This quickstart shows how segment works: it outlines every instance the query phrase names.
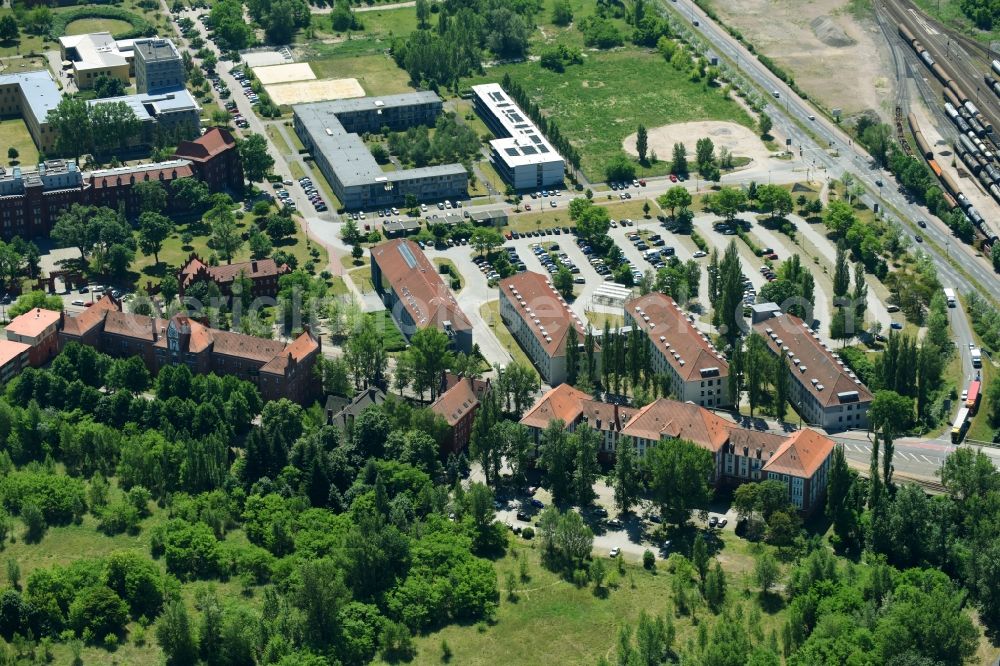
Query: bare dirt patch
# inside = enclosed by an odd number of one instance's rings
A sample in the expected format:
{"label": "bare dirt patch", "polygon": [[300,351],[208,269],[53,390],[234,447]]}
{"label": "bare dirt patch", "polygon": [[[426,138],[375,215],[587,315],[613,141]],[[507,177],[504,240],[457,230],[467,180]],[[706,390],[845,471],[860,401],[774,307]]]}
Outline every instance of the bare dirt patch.
{"label": "bare dirt patch", "polygon": [[268,85],[264,87],[274,102],[279,105],[290,105],[322,101],[361,97],[365,97],[365,92],[357,79],[353,78],[345,79],[325,79]]}
{"label": "bare dirt patch", "polygon": [[287,64],[253,67],[254,73],[261,83],[265,85],[309,80],[313,80],[317,78],[311,67],[308,63],[293,63]]}
{"label": "bare dirt patch", "polygon": [[[648,149],[655,152],[660,158],[669,160],[675,143],[684,143],[689,159],[695,156],[697,140],[707,137],[713,141],[717,155],[721,147],[727,148],[734,157],[747,157],[754,161],[765,161],[771,154],[753,131],[737,123],[714,121],[698,121],[694,122],[679,123],[648,129]],[[623,140],[623,149],[630,155],[637,156],[636,143],[636,134],[632,133]]]}
{"label": "bare dirt patch", "polygon": [[847,117],[869,109],[877,111],[882,118],[889,118],[892,113],[891,57],[882,35],[872,19],[858,20],[848,12],[846,0],[738,0],[731,2],[715,0],[712,5],[726,23],[739,29],[758,50],[768,55],[792,74],[799,85],[827,108],[841,108]]}

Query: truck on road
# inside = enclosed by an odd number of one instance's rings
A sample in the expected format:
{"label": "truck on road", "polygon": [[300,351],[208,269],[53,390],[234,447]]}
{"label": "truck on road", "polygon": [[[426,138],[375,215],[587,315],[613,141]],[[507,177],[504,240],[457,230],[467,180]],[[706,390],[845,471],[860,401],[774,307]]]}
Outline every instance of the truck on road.
{"label": "truck on road", "polygon": [[953,289],[949,288],[945,288],[944,293],[948,307],[952,308],[956,307],[957,302],[956,295]]}

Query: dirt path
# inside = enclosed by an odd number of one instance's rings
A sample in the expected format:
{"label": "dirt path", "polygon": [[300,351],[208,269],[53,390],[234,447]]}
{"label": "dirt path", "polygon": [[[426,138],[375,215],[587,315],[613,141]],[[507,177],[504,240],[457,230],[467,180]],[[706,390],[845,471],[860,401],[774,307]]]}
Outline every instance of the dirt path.
{"label": "dirt path", "polygon": [[[684,143],[689,161],[693,161],[696,154],[696,144],[699,139],[710,138],[714,143],[716,156],[724,146],[733,156],[749,158],[756,162],[763,162],[769,159],[770,153],[753,131],[737,123],[714,121],[699,121],[667,125],[648,129],[648,150],[657,154],[661,160],[671,160],[674,143]],[[627,153],[634,156],[638,155],[636,147],[637,136],[634,132],[623,140],[623,148]]]}

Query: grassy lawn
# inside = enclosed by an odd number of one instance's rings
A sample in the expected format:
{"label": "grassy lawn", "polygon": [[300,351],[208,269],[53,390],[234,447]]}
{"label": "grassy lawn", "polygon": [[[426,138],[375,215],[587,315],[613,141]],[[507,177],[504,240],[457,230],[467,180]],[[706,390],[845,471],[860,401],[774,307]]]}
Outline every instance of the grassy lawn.
{"label": "grassy lawn", "polygon": [[374,288],[371,279],[371,272],[369,266],[361,266],[361,267],[348,271],[347,276],[353,281],[355,285],[361,293],[374,293]]}
{"label": "grassy lawn", "polygon": [[365,316],[371,319],[375,325],[376,329],[382,331],[384,335],[385,349],[390,352],[402,351],[406,348],[407,342],[390,314],[386,309],[374,312],[366,313]]}
{"label": "grassy lawn", "polygon": [[0,121],[0,159],[4,159],[8,165],[12,162],[7,158],[7,148],[14,147],[18,152],[17,162],[23,165],[30,166],[37,164],[39,155],[37,150],[23,119],[17,118],[13,118]]}
{"label": "grassy lawn", "polygon": [[343,277],[339,276],[333,276],[330,281],[329,292],[330,295],[336,297],[341,296],[345,296],[349,294],[349,289],[346,284]]}
{"label": "grassy lawn", "polygon": [[284,155],[290,155],[292,152],[288,145],[288,144],[280,130],[272,124],[268,124],[266,127],[267,136],[271,139],[277,149]]}
{"label": "grassy lawn", "polygon": [[293,179],[297,180],[305,176],[305,172],[303,168],[299,162],[294,160],[289,160],[288,165]]}
{"label": "grassy lawn", "polygon": [[[438,268],[442,278],[450,287],[451,278],[454,277],[458,278],[460,285],[458,289],[452,291],[459,292],[465,286],[466,282],[464,278],[453,261],[447,258],[437,257],[432,260],[434,264]],[[440,272],[440,266],[448,266],[451,272],[448,276]]]}
{"label": "grassy lawn", "polygon": [[594,329],[600,331],[602,330],[606,321],[610,327],[615,328],[623,326],[624,320],[623,315],[601,312],[586,309],[585,313],[587,320]]}
{"label": "grassy lawn", "polygon": [[[514,214],[510,219],[506,228],[520,232],[558,226],[574,226],[570,219],[568,208],[570,197],[564,196],[558,199],[559,207],[553,209],[545,202],[546,209],[540,211],[541,201],[528,198],[523,202],[531,205],[533,210]],[[594,202],[599,205],[606,205],[611,218],[616,220],[622,219],[643,220],[643,200],[635,199],[623,202],[616,200],[608,201],[595,197]],[[650,201],[651,210],[650,214],[655,215],[659,213],[659,208],[655,201]]]}
{"label": "grassy lawn", "polygon": [[109,32],[113,34],[117,34],[129,31],[132,27],[130,23],[118,19],[102,18],[87,18],[73,21],[66,26],[66,35],[79,35],[97,32]]}
{"label": "grassy lawn", "polygon": [[370,36],[388,37],[397,36],[406,36],[417,28],[416,12],[415,7],[405,7],[401,8],[369,11],[356,14],[363,24],[363,34]]}
{"label": "grassy lawn", "polygon": [[[541,566],[537,545],[512,536],[514,543],[507,555],[494,563],[501,589],[501,602],[494,622],[467,626],[451,626],[414,640],[418,653],[412,663],[416,666],[441,664],[441,643],[446,640],[453,652],[452,663],[474,666],[501,663],[496,657],[503,654],[502,663],[523,665],[594,664],[602,657],[614,663],[618,633],[621,626],[636,626],[640,612],[656,617],[672,611],[672,577],[661,560],[656,571],[645,570],[640,565],[626,564],[622,575],[613,563],[607,561],[609,576],[606,595],[595,594],[592,586],[579,588]],[[733,536],[731,540],[724,538],[721,561],[729,577],[729,595],[733,602],[744,606],[745,616],[756,601],[756,596],[744,597],[741,584],[743,573],[753,560],[746,551],[750,547]],[[697,636],[697,629],[690,616],[673,617],[677,633],[675,650]],[[779,611],[773,614],[762,613],[761,626],[766,635],[781,625],[784,613]],[[698,620],[712,624],[721,620],[706,609],[702,603],[697,609]],[[516,598],[508,598],[506,583],[508,571],[517,575]],[[527,580],[520,579],[520,557],[527,562]]]}
{"label": "grassy lawn", "polygon": [[[173,233],[167,238],[159,254],[160,266],[154,266],[154,257],[138,253],[132,269],[140,273],[143,286],[147,280],[157,284],[165,273],[165,270],[176,271],[186,262],[192,252],[196,252],[201,258],[207,261],[214,252],[208,245],[209,231],[206,225],[198,221],[187,223],[178,223]],[[275,250],[283,250],[295,256],[301,269],[308,261],[313,261],[318,272],[329,263],[328,253],[322,246],[308,243],[306,233],[300,224],[296,224],[296,233],[275,246]],[[245,242],[233,258],[233,262],[250,261],[250,250]],[[247,213],[243,219],[236,221],[238,227],[244,231],[248,230],[254,220],[254,215]],[[184,245],[181,238],[186,231],[194,235],[190,245]],[[319,252],[319,257],[314,259],[310,252],[313,247]]]}
{"label": "grassy lawn", "polygon": [[323,57],[309,61],[317,78],[356,78],[369,96],[386,95],[410,92],[414,89],[409,85],[407,73],[398,68],[393,60],[388,56],[380,53],[358,55],[340,54]]}
{"label": "grassy lawn", "polygon": [[[584,64],[569,66],[563,74],[542,68],[537,61],[491,67],[485,75],[463,81],[463,86],[499,81],[507,73],[520,84],[548,117],[556,120],[562,134],[570,139],[580,152],[583,171],[593,180],[603,180],[603,169],[611,158],[622,153],[622,141],[642,124],[651,129],[673,123],[701,120],[733,121],[749,127],[753,125],[750,116],[735,102],[723,97],[720,90],[689,81],[687,76],[671,67],[658,53],[628,45],[615,51],[599,52],[584,50]],[[580,33],[575,28],[561,29],[551,26],[542,26],[549,43],[567,43],[579,48]],[[663,175],[669,170],[669,155],[659,155],[660,163],[636,170],[639,175]]]}
{"label": "grassy lawn", "polygon": [[505,325],[499,313],[499,300],[492,300],[480,305],[480,314],[486,323],[490,327],[502,346],[506,348],[512,356],[514,361],[532,370],[534,374],[538,374],[533,364]]}
{"label": "grassy lawn", "polygon": [[286,125],[289,129],[288,134],[292,143],[292,147],[295,152],[305,151],[305,148],[302,142],[294,130],[290,126]]}

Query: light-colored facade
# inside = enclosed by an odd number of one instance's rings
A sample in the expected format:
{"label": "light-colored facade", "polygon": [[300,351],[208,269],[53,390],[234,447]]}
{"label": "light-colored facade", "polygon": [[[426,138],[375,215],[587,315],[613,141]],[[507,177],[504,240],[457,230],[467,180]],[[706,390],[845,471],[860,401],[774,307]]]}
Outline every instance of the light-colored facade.
{"label": "light-colored facade", "polygon": [[770,351],[781,358],[788,369],[790,402],[805,421],[828,430],[862,429],[868,426],[868,413],[873,397],[869,390],[839,356],[800,319],[792,315],[783,314],[765,320],[753,326],[754,330],[764,338]]}
{"label": "light-colored facade", "polygon": [[0,76],[0,117],[19,117],[23,119],[34,142],[41,151],[50,151],[55,145],[56,136],[47,120],[48,113],[57,107],[62,97],[57,85],[48,71],[31,72],[10,74]]}
{"label": "light-colored facade", "polygon": [[646,335],[651,349],[650,357],[654,371],[669,378],[672,393],[679,401],[689,401],[701,406],[715,408],[730,404],[728,393],[728,364],[723,354],[717,350],[705,334],[697,330],[689,318],[673,299],[659,292],[652,292],[625,302],[625,325],[636,327]]}
{"label": "light-colored facade", "polygon": [[106,76],[119,80],[127,86],[134,71],[134,59],[133,40],[115,40],[109,32],[99,32],[80,35],[71,35],[60,37],[60,53],[62,60],[71,62],[72,72],[78,88],[82,90],[92,88],[99,76]]}
{"label": "light-colored facade", "polygon": [[159,133],[165,140],[180,141],[193,139],[199,136],[201,107],[187,89],[182,86],[177,89],[117,97],[88,100],[90,106],[119,102],[125,103],[133,112],[140,123],[140,130],[132,141],[132,146],[154,144]]}
{"label": "light-colored facade", "polygon": [[474,106],[478,114],[497,138],[491,141],[491,162],[506,182],[519,191],[536,190],[563,185],[565,172],[564,160],[533,123],[502,88],[499,84],[492,83],[472,86]]}
{"label": "light-colored facade", "polygon": [[4,339],[0,339],[0,385],[5,384],[17,376],[23,370],[29,366],[29,356],[31,347],[27,344]]}
{"label": "light-colored facade", "polygon": [[555,288],[550,278],[541,274],[527,271],[501,280],[499,287],[499,312],[504,323],[532,361],[547,384],[554,386],[566,381],[566,352],[569,327],[576,328],[579,358],[584,362],[584,346],[585,330],[580,319],[572,310]]}
{"label": "light-colored facade", "polygon": [[182,58],[172,40],[160,38],[134,40],[134,65],[137,94],[184,88],[186,76]]}
{"label": "light-colored facade", "polygon": [[386,127],[393,131],[400,131],[418,125],[433,126],[444,104],[436,93],[427,91],[380,97],[357,98],[297,105],[293,107],[295,130],[346,210],[403,205],[408,195],[414,196],[417,201],[434,201],[467,197],[468,173],[461,164],[448,164],[385,172],[373,157],[359,134],[380,131]]}
{"label": "light-colored facade", "polygon": [[55,356],[58,351],[58,331],[62,318],[61,312],[36,308],[14,318],[5,328],[6,340],[29,345],[29,364],[35,367],[40,366]]}

